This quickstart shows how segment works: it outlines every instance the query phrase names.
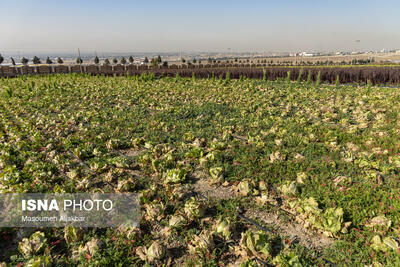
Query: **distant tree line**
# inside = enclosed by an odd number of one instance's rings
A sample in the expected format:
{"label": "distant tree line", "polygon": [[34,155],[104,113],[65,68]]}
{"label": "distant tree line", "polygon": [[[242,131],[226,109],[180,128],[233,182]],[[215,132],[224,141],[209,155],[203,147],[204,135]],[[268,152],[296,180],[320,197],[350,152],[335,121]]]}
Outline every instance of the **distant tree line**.
{"label": "distant tree line", "polygon": [[[253,63],[263,64],[266,66],[313,66],[346,65],[363,65],[370,64],[375,62],[374,58],[364,59],[354,59],[347,61],[335,62],[331,60],[321,61],[310,61],[282,60],[274,59],[276,60],[258,59],[243,59],[236,58],[232,59],[223,60],[224,63],[231,64],[255,64]],[[168,66],[168,61],[163,61],[160,55],[156,57],[149,60],[148,56],[144,58],[143,63],[148,64],[153,67],[160,66]],[[132,55],[127,58],[123,57],[119,59],[115,57],[111,60],[113,64],[133,64],[135,60]],[[181,63],[189,65],[202,63],[201,59],[193,58],[192,61],[186,59],[182,57],[181,59]],[[222,60],[210,58],[206,59],[208,64],[218,64],[222,62]],[[30,61],[34,64],[42,64],[41,58],[34,56]],[[22,57],[20,61],[23,65],[27,65],[29,62],[28,58]],[[100,64],[100,58],[96,55],[93,61],[96,65]],[[62,58],[58,57],[55,61],[58,64],[65,64]],[[83,60],[81,57],[77,57],[75,61],[78,64],[83,64]],[[50,65],[54,63],[53,60],[47,57],[45,63]],[[103,61],[103,65],[109,65],[110,61],[107,57]],[[12,66],[16,65],[15,59],[11,57],[10,59]],[[0,53],[0,64],[4,63],[4,58]]]}
{"label": "distant tree line", "polygon": [[[135,61],[133,56],[129,56],[127,60],[125,57],[119,58],[121,59],[115,58],[112,59],[113,64],[117,64],[119,63],[123,65],[128,64],[126,63],[133,64]],[[30,60],[24,57],[22,57],[20,61],[22,65],[27,65],[30,61],[34,64],[42,64],[42,62],[40,58],[36,56],[35,56]],[[168,65],[167,62],[163,62],[161,61],[161,57],[160,54],[157,58],[153,59],[152,58],[151,64],[159,64],[163,63],[163,65]],[[82,58],[78,56],[75,60],[76,64],[81,64],[84,62]],[[49,57],[47,57],[45,61],[46,64],[54,64],[53,60]],[[100,64],[100,60],[98,56],[96,55],[93,61],[96,65]],[[62,58],[58,57],[55,61],[59,64],[64,64],[64,62]],[[16,66],[16,61],[12,56],[10,59],[12,65]],[[110,60],[106,57],[103,62],[106,65],[110,64]],[[4,58],[0,53],[0,64],[4,63]],[[145,57],[143,62],[147,64],[150,62],[148,58],[146,57]]]}

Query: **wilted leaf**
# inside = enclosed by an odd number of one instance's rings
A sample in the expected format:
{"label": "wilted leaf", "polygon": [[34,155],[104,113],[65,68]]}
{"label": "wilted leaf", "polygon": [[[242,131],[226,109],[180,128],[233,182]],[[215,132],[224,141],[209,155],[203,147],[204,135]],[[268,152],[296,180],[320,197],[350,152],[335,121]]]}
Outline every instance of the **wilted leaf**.
{"label": "wilted leaf", "polygon": [[373,218],[367,223],[364,225],[368,227],[380,226],[384,226],[388,228],[391,226],[391,220],[387,219],[384,215],[380,215]]}

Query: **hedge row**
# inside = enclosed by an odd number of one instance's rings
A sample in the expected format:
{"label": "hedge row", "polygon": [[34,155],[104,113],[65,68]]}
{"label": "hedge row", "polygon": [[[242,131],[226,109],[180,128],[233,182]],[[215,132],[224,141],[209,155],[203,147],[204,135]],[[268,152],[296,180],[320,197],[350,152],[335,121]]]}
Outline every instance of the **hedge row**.
{"label": "hedge row", "polygon": [[71,66],[63,65],[56,66],[34,66],[12,67],[4,66],[0,67],[0,77],[14,77],[19,75],[32,74],[73,73],[85,73],[95,75],[140,75],[143,73],[151,72],[158,76],[173,76],[190,77],[194,76],[199,78],[216,77],[226,78],[228,72],[231,79],[238,79],[242,77],[273,80],[280,78],[287,78],[290,70],[290,80],[298,80],[300,75],[300,80],[307,80],[309,75],[312,81],[316,80],[319,73],[321,82],[335,83],[338,78],[340,83],[366,83],[369,81],[373,84],[385,84],[400,85],[400,67],[333,67],[320,68],[306,67],[301,68],[279,67],[233,67],[206,65],[199,67],[193,68],[194,65],[185,65],[181,66],[173,65],[164,68],[150,69],[145,65],[139,66],[131,65],[101,66],[93,65],[83,66],[75,65]]}

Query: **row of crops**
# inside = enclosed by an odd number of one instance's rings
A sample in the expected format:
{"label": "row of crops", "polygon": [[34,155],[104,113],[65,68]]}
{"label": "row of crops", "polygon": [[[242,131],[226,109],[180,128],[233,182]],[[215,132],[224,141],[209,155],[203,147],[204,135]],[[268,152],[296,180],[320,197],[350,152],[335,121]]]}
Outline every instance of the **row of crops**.
{"label": "row of crops", "polygon": [[400,91],[395,88],[380,88],[369,86],[331,86],[310,82],[283,80],[274,81],[212,76],[204,79],[175,77],[158,78],[145,74],[140,76],[112,77],[81,75],[22,76],[17,78],[0,80],[0,192],[137,192],[140,197],[142,215],[140,228],[37,228],[0,228],[0,266],[50,266],[54,265],[125,266],[135,265],[168,266],[266,266],[396,266],[400,264],[399,227],[400,196],[399,191],[400,145]]}
{"label": "row of crops", "polygon": [[391,66],[378,66],[374,65],[368,66],[339,66],[297,67],[224,67],[214,67],[210,66],[203,68],[188,68],[176,67],[148,69],[146,65],[137,67],[133,65],[129,65],[125,66],[121,65],[111,66],[104,65],[100,66],[96,65],[81,66],[77,65],[68,66],[60,65],[52,67],[44,65],[37,67],[25,67],[20,68],[4,67],[0,67],[0,77],[14,77],[19,75],[23,75],[61,73],[85,73],[93,75],[119,76],[124,75],[129,75],[136,76],[145,73],[151,73],[158,77],[166,76],[171,77],[179,76],[184,77],[211,78],[215,77],[220,78],[230,78],[234,79],[247,78],[253,78],[267,80],[288,79],[294,81],[302,81],[344,84],[365,84],[399,86],[400,82],[400,69],[397,65]]}
{"label": "row of crops", "polygon": [[[215,77],[220,78],[229,78],[236,79],[247,78],[267,80],[272,80],[285,79],[293,81],[320,82],[334,84],[354,84],[393,85],[398,86],[400,83],[400,68],[396,67],[375,67],[370,67],[283,67],[261,68],[234,68],[202,69],[185,69],[155,70],[151,71],[158,77],[165,76],[173,77],[177,75],[184,77],[211,78]],[[141,74],[141,72],[137,72],[136,74]]]}

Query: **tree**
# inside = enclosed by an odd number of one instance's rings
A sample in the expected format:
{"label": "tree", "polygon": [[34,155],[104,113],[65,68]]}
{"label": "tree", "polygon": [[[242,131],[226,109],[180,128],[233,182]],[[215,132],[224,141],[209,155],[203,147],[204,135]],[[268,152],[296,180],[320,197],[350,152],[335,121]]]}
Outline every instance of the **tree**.
{"label": "tree", "polygon": [[157,67],[158,63],[158,60],[156,58],[152,58],[150,62],[150,63],[153,68]]}
{"label": "tree", "polygon": [[100,61],[99,60],[98,56],[95,56],[94,61],[95,64],[99,64]]}
{"label": "tree", "polygon": [[187,61],[183,58],[181,58],[181,62],[184,63]]}
{"label": "tree", "polygon": [[197,61],[196,58],[194,58],[193,61],[194,65]]}
{"label": "tree", "polygon": [[208,63],[212,63],[212,59],[210,58],[208,58]]}
{"label": "tree", "polygon": [[4,57],[0,54],[0,63],[1,65],[4,60]]}
{"label": "tree", "polygon": [[46,63],[47,64],[53,64],[52,60],[48,57],[47,56]]}
{"label": "tree", "polygon": [[11,62],[14,67],[16,64],[15,60],[11,57]]}
{"label": "tree", "polygon": [[76,60],[77,65],[78,64],[82,64],[83,62],[83,61],[79,56]]}
{"label": "tree", "polygon": [[162,67],[168,67],[168,62],[166,61],[164,61],[162,65],[164,66]]}
{"label": "tree", "polygon": [[149,64],[149,61],[147,57],[145,57],[143,62],[147,64],[148,62]]}
{"label": "tree", "polygon": [[131,64],[133,64],[134,60],[135,59],[131,56],[130,55],[129,59],[128,59]]}
{"label": "tree", "polygon": [[160,55],[158,55],[157,59],[157,63],[160,63],[158,64],[162,63],[162,60]]}
{"label": "tree", "polygon": [[124,65],[126,64],[126,59],[123,57],[122,56],[120,63]]}
{"label": "tree", "polygon": [[22,57],[21,62],[24,66],[25,65],[28,63],[28,59],[24,57]]}
{"label": "tree", "polygon": [[63,64],[63,60],[59,57],[57,59],[57,63],[59,64]]}
{"label": "tree", "polygon": [[114,58],[113,61],[114,64],[117,64],[118,62],[117,58]]}
{"label": "tree", "polygon": [[36,56],[34,56],[34,58],[32,60],[33,64],[41,64],[41,63],[40,59]]}
{"label": "tree", "polygon": [[104,62],[104,65],[109,65],[110,63],[109,59],[107,57]]}

